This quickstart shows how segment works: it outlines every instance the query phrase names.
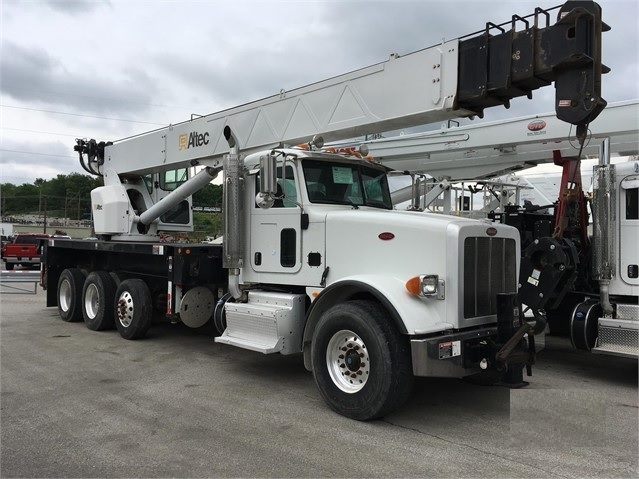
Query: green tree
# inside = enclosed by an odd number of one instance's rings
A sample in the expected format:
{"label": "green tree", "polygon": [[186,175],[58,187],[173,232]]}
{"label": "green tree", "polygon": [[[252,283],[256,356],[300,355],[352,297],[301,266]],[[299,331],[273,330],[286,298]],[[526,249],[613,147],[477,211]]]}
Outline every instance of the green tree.
{"label": "green tree", "polygon": [[221,206],[222,200],[223,189],[222,185],[208,184],[203,188],[193,194],[193,206],[198,207],[206,207]]}
{"label": "green tree", "polygon": [[41,212],[46,208],[51,216],[62,216],[66,212],[68,217],[81,219],[90,213],[90,191],[103,184],[102,179],[98,177],[93,177],[76,173],[68,175],[59,175],[52,180],[37,179],[31,184],[23,184],[18,186],[8,183],[0,185],[0,194],[2,198],[1,208],[3,216],[23,214],[35,214]]}
{"label": "green tree", "polygon": [[199,241],[203,239],[207,236],[220,235],[223,233],[223,214],[217,214],[194,212],[193,217],[194,230],[192,235],[194,240]]}
{"label": "green tree", "polygon": [[2,216],[7,216],[9,211],[11,211],[17,207],[16,191],[17,187],[10,183],[3,183],[0,187],[0,197],[1,201],[0,205]]}

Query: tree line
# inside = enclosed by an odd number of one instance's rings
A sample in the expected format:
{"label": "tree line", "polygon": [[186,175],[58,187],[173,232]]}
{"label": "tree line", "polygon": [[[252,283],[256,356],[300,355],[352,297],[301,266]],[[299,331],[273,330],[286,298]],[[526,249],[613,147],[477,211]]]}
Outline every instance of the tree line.
{"label": "tree line", "polygon": [[[91,218],[90,191],[103,185],[102,178],[76,173],[72,173],[68,175],[57,175],[54,179],[46,180],[38,178],[31,184],[26,183],[19,185],[8,183],[0,183],[0,213],[3,218],[22,215],[46,215],[50,217],[63,217],[79,220],[87,220]],[[193,206],[201,207],[222,206],[222,185],[209,184],[193,195]]]}

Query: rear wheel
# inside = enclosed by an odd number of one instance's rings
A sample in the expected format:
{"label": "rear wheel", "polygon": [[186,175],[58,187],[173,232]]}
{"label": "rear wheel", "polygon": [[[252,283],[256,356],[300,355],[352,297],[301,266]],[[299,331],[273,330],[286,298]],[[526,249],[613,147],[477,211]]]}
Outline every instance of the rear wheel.
{"label": "rear wheel", "polygon": [[82,294],[83,300],[83,306],[82,311],[84,320],[88,329],[96,331],[110,329],[114,328],[114,302],[116,285],[114,281],[108,272],[104,271],[96,271],[89,274],[85,281]]}
{"label": "rear wheel", "polygon": [[321,316],[313,335],[312,352],[313,373],[320,392],[329,406],[338,413],[357,420],[368,420],[378,418],[390,413],[406,400],[412,388],[413,379],[408,342],[396,329],[381,306],[372,301],[352,301],[332,307]]}
{"label": "rear wheel", "polygon": [[14,269],[14,265],[16,264],[12,263],[6,263],[6,269],[8,270],[12,270]]}
{"label": "rear wheel", "polygon": [[144,337],[150,327],[152,320],[152,298],[148,287],[144,281],[140,279],[129,279],[122,282],[117,289],[115,296],[115,320],[116,326],[120,334],[123,338],[132,340]]}
{"label": "rear wheel", "polygon": [[57,291],[58,303],[58,311],[61,319],[67,322],[77,322],[83,320],[82,305],[82,291],[85,279],[85,275],[79,268],[70,268],[62,271],[58,281]]}

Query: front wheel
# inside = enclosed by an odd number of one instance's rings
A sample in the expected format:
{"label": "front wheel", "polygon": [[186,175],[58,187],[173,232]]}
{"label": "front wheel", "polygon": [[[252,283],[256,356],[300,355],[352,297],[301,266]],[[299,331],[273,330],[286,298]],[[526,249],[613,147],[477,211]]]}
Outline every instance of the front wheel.
{"label": "front wheel", "polygon": [[123,338],[132,340],[144,337],[151,325],[152,319],[152,298],[148,287],[144,281],[140,279],[127,279],[120,284],[115,294],[115,321],[118,331]]}
{"label": "front wheel", "polygon": [[312,360],[314,377],[321,394],[329,406],[338,413],[357,420],[369,420],[385,416],[400,406],[408,397],[412,388],[413,379],[408,342],[396,329],[381,306],[373,301],[353,301],[331,307],[322,315],[313,334],[312,349]]}

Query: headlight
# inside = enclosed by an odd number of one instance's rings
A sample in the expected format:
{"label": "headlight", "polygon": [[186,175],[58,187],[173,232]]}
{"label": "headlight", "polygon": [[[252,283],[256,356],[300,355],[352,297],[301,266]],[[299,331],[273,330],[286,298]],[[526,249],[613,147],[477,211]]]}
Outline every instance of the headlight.
{"label": "headlight", "polygon": [[439,279],[439,275],[420,275],[409,279],[405,285],[408,292],[416,296],[427,297],[435,296],[439,299],[444,299],[444,293],[443,289],[444,285],[444,281]]}

